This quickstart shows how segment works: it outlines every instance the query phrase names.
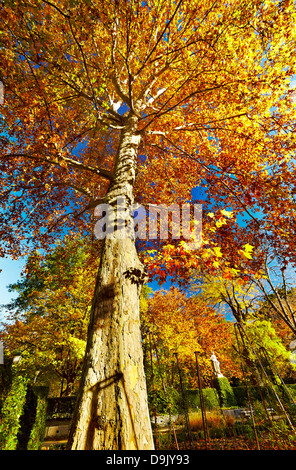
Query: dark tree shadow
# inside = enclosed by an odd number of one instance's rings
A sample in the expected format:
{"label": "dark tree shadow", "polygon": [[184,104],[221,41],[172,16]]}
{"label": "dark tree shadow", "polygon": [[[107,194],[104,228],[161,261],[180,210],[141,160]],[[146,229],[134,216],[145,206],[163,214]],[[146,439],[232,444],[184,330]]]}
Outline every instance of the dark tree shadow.
{"label": "dark tree shadow", "polygon": [[[105,389],[121,381],[129,412],[130,419],[132,426],[134,437],[136,444],[136,448],[139,449],[138,445],[138,441],[135,428],[134,421],[132,415],[130,403],[127,392],[123,372],[117,372],[109,377],[95,384],[90,390],[92,391],[91,412],[92,419],[91,420],[88,427],[87,436],[86,443],[87,441],[87,449],[92,450],[94,446],[95,433],[96,429],[104,432],[106,427],[110,423],[105,416],[98,415],[97,405],[100,392]],[[119,432],[118,441],[118,446],[119,450],[122,450],[122,445]]]}
{"label": "dark tree shadow", "polygon": [[33,428],[36,417],[37,407],[37,397],[33,391],[31,387],[28,387],[23,412],[20,419],[20,426],[19,431],[17,437],[17,445],[16,450],[27,450],[28,444],[30,439],[30,435]]}

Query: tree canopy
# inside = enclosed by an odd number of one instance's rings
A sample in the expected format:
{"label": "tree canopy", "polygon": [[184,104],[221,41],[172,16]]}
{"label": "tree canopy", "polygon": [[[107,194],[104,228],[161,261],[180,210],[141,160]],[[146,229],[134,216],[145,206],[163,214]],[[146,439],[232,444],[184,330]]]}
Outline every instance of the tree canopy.
{"label": "tree canopy", "polygon": [[[246,242],[259,248],[262,237],[271,237],[274,247],[292,261],[294,251],[294,148],[295,106],[292,101],[290,84],[295,71],[295,10],[293,1],[224,2],[220,1],[113,2],[43,1],[21,1],[4,1],[1,16],[1,77],[5,90],[5,101],[1,108],[2,250],[15,256],[27,246],[25,240],[45,245],[66,230],[93,230],[94,219],[86,215],[102,200],[112,179],[117,145],[128,113],[134,113],[138,120],[137,134],[142,138],[139,151],[136,197],[142,204],[190,201],[192,189],[201,186],[207,188],[208,200],[201,199],[204,209],[203,239],[204,256],[190,256],[178,245],[179,252],[166,250],[159,261],[164,272],[176,271],[176,258],[187,267],[204,265],[214,269],[216,264],[226,263],[225,270],[240,266],[238,253]],[[236,215],[246,215],[246,229],[240,230]],[[223,214],[218,211],[229,208],[233,217],[223,224]],[[156,275],[155,257],[149,265]]]}

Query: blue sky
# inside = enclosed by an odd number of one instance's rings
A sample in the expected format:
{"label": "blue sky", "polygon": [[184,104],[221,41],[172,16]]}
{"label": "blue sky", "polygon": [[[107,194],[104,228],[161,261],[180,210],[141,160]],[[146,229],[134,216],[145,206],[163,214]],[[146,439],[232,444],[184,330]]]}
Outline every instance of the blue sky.
{"label": "blue sky", "polygon": [[[0,273],[0,304],[5,304],[9,302],[12,298],[16,297],[16,294],[12,292],[8,292],[7,286],[18,281],[20,277],[20,274],[25,263],[25,259],[13,260],[10,258],[0,258],[0,269],[2,270]],[[0,322],[4,317],[0,311]]]}

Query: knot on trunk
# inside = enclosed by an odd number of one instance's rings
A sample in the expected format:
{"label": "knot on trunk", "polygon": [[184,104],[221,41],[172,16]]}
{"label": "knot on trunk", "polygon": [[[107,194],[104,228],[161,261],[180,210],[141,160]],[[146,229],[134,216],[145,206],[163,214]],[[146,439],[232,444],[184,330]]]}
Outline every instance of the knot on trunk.
{"label": "knot on trunk", "polygon": [[138,268],[128,268],[123,274],[123,276],[127,279],[129,279],[132,284],[142,285],[146,283],[148,280],[148,275],[145,269],[143,267],[142,269]]}

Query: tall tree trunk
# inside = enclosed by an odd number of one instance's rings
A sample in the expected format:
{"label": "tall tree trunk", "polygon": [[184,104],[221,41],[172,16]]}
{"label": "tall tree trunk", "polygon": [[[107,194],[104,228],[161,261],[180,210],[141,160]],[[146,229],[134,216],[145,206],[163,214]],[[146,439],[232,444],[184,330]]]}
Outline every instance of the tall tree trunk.
{"label": "tall tree trunk", "polygon": [[[132,274],[135,272],[142,273],[143,269],[137,255],[134,241],[129,238],[105,238],[104,241],[96,284],[88,333],[88,339],[78,399],[68,442],[68,449],[77,450],[148,450],[154,447],[147,400],[146,382],[144,373],[139,314],[139,303],[140,285]],[[140,139],[136,133],[137,119],[130,115],[126,120],[126,125],[122,132],[114,172],[114,179],[110,186],[106,201],[114,207],[118,196],[124,198],[127,206],[133,203],[133,186],[135,178],[136,157]]]}

